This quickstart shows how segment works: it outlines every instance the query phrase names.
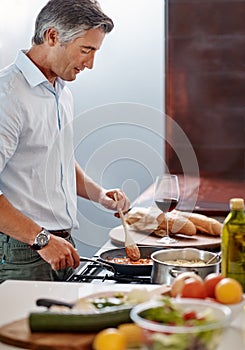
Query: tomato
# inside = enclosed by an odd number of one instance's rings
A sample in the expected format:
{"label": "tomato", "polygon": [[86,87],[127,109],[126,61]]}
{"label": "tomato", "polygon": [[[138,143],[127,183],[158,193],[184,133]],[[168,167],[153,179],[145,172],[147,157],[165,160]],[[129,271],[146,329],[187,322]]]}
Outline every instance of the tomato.
{"label": "tomato", "polygon": [[211,298],[215,298],[215,290],[217,283],[223,279],[223,276],[219,274],[215,273],[210,273],[212,274],[207,275],[204,280],[204,284],[206,289],[207,295],[207,296]]}
{"label": "tomato", "polygon": [[215,290],[215,298],[216,298],[218,302],[225,304],[234,304],[238,303],[242,301],[243,294],[243,290],[241,285],[239,282],[232,278],[224,278],[219,282],[217,284]]}
{"label": "tomato", "polygon": [[99,332],[95,337],[93,343],[93,349],[96,350],[126,350],[126,339],[124,335],[117,329],[115,328],[108,328]]}
{"label": "tomato", "polygon": [[183,320],[197,319],[197,315],[195,311],[191,311],[184,313],[183,318],[185,319]]}
{"label": "tomato", "polygon": [[175,297],[179,295],[181,296],[184,285],[186,280],[190,278],[192,278],[199,281],[202,281],[201,277],[196,274],[193,272],[186,271],[178,275],[174,280],[171,287],[170,293],[172,297]]}
{"label": "tomato", "polygon": [[185,298],[198,298],[202,299],[206,298],[207,295],[204,283],[202,280],[200,281],[193,278],[190,278],[186,280],[182,290],[181,296]]}

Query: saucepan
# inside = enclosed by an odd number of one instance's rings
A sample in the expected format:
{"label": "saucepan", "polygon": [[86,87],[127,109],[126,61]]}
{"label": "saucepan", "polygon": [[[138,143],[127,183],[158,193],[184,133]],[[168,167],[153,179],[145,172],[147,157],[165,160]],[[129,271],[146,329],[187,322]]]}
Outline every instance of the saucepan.
{"label": "saucepan", "polygon": [[[99,255],[98,258],[92,258],[80,257],[80,261],[92,261],[100,264],[104,268],[116,274],[120,274],[129,276],[151,276],[152,268],[152,264],[143,264],[137,263],[131,264],[117,263],[109,261],[114,258],[119,258],[126,257],[126,252],[124,248],[116,248],[114,249],[106,250]],[[152,253],[158,250],[162,250],[162,247],[152,246],[138,246],[140,251],[141,258],[146,259],[150,259]]]}
{"label": "saucepan", "polygon": [[[213,273],[218,273],[220,269],[221,258],[219,254],[207,251],[197,249],[193,248],[185,248],[181,249],[166,249],[161,251],[155,252],[151,255],[153,261],[152,276],[152,283],[167,284],[171,285],[173,281],[180,273],[188,271],[195,273],[204,279],[208,274]],[[185,265],[182,261],[187,261],[185,260],[194,262],[189,266]],[[198,261],[204,264],[203,265],[197,264]],[[212,261],[209,263],[210,259]]]}

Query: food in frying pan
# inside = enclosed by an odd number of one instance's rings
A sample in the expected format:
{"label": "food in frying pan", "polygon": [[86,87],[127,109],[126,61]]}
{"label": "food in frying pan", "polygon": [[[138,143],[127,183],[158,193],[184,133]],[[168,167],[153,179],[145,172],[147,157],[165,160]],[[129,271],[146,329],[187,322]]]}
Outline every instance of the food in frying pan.
{"label": "food in frying pan", "polygon": [[135,265],[152,265],[153,263],[151,258],[141,258],[136,261],[131,260],[130,258],[126,256],[116,257],[110,257],[108,256],[106,260],[111,263],[119,264],[130,265],[130,264]]}

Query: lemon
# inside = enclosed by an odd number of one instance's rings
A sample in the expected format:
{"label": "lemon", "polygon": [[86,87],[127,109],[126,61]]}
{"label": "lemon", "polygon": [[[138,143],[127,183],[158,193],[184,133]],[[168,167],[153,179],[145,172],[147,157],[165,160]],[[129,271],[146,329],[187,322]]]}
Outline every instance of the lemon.
{"label": "lemon", "polygon": [[243,294],[243,290],[241,284],[236,280],[232,278],[224,278],[219,282],[218,282],[215,288],[215,297],[218,302],[225,304],[235,304],[241,302]]}
{"label": "lemon", "polygon": [[141,345],[143,341],[143,337],[142,330],[139,326],[133,323],[126,323],[118,326],[119,331],[125,336],[127,342],[127,346],[130,347],[134,347],[139,346]]}
{"label": "lemon", "polygon": [[114,328],[108,328],[98,332],[93,341],[93,349],[96,350],[126,350],[127,342],[125,337],[118,329]]}

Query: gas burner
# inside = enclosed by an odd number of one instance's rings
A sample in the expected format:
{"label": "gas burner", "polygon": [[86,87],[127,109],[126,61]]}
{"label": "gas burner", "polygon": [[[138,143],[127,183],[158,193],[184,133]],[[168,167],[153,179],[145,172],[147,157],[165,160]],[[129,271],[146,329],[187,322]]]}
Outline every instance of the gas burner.
{"label": "gas burner", "polygon": [[117,273],[113,274],[108,272],[107,270],[102,268],[101,265],[95,262],[90,262],[85,264],[78,270],[67,279],[67,282],[86,283],[95,283],[104,282],[119,283],[142,284],[152,284],[150,276],[141,276],[125,275]]}

